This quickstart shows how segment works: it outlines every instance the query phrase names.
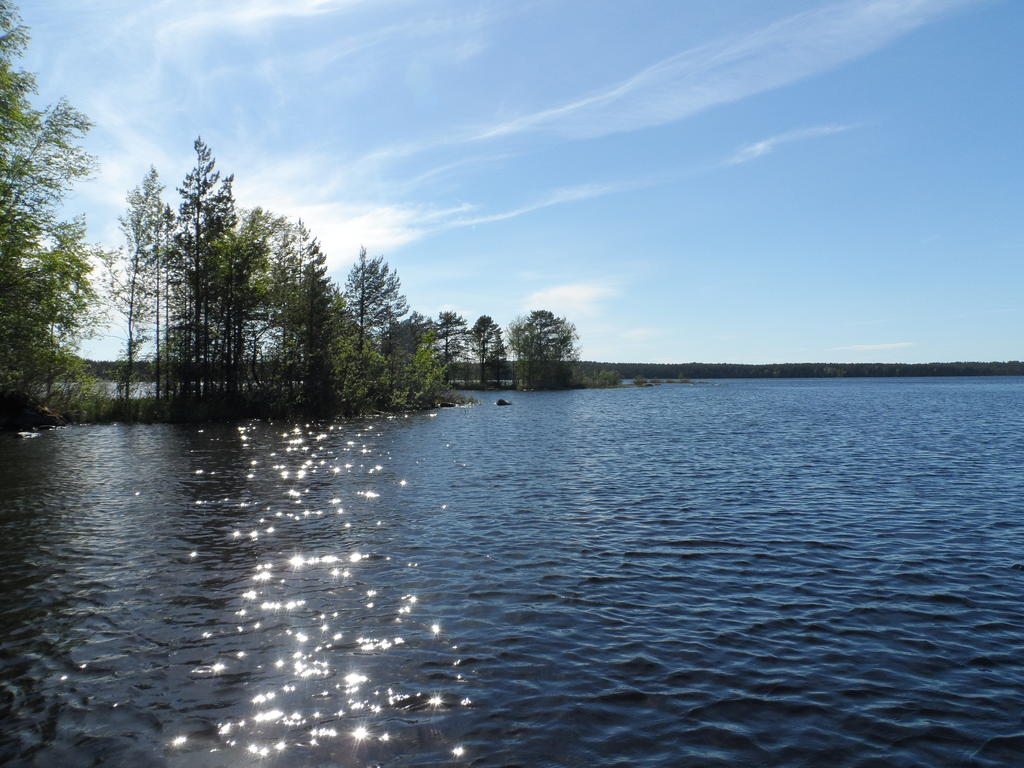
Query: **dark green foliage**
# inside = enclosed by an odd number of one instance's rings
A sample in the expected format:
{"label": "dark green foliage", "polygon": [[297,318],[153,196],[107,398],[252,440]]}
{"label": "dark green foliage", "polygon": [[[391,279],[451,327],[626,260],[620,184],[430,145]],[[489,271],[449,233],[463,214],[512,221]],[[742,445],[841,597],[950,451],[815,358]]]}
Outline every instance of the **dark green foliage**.
{"label": "dark green foliage", "polygon": [[224,252],[220,242],[235,225],[237,219],[232,191],[233,175],[221,180],[210,148],[198,137],[194,143],[196,163],[178,190],[182,198],[179,208],[177,233],[179,286],[179,383],[181,395],[202,398],[211,395],[224,384],[215,378],[214,358],[218,341],[214,336],[218,300],[223,298],[218,290],[218,278],[224,275],[218,268]]}
{"label": "dark green foliage", "polygon": [[617,387],[621,385],[622,378],[617,370],[603,369],[589,369],[585,370],[574,368],[573,373],[573,385],[586,388],[606,388]]}
{"label": "dark green foliage", "polygon": [[535,310],[528,315],[516,319],[509,325],[509,338],[516,360],[516,385],[523,389],[554,388],[564,388],[572,385],[572,362],[578,359],[577,336],[575,326],[563,317],[557,317],[548,310]]}
{"label": "dark green foliage", "polygon": [[364,247],[349,274],[344,293],[348,313],[357,328],[357,349],[363,349],[374,342],[380,342],[392,329],[392,325],[400,320],[408,311],[407,301],[400,291],[400,282],[396,273],[391,270],[382,257],[368,258]]}
{"label": "dark green foliage", "polygon": [[481,315],[469,331],[469,344],[473,357],[479,368],[479,385],[485,389],[490,381],[494,381],[495,386],[500,386],[500,372],[506,353],[501,327],[488,315]]}
{"label": "dark green foliage", "polygon": [[466,319],[454,311],[441,311],[435,323],[436,339],[435,346],[445,373],[446,381],[450,381],[453,368],[455,363],[462,358],[466,350],[468,341],[468,329]]}
{"label": "dark green foliage", "polygon": [[249,340],[253,333],[262,327],[265,316],[264,308],[268,293],[268,277],[271,241],[276,220],[258,208],[242,214],[234,228],[224,233],[217,243],[214,251],[213,284],[216,294],[214,298],[217,320],[215,328],[216,372],[220,382],[224,399],[235,402],[241,397],[251,368]]}
{"label": "dark green foliage", "polygon": [[395,410],[421,408],[436,404],[440,400],[445,386],[444,369],[434,347],[435,341],[434,331],[428,329],[416,338],[414,346],[403,351],[402,363],[390,392],[390,409]]}
{"label": "dark green foliage", "polygon": [[338,343],[343,327],[341,299],[336,288],[327,275],[326,259],[318,243],[301,223],[294,225],[256,209],[244,217],[236,247],[252,254],[238,267],[247,277],[240,285],[235,335],[238,360],[228,359],[237,382],[232,395],[236,401],[243,388],[269,399],[276,409],[296,408],[310,415],[328,415],[335,412],[338,400],[333,380]]}
{"label": "dark green foliage", "polygon": [[327,275],[326,258],[315,240],[305,240],[302,245],[303,266],[301,276],[301,314],[298,328],[301,342],[301,370],[302,392],[301,407],[304,412],[319,416],[328,416],[336,412],[335,392],[332,379],[333,363],[342,329],[343,302]]}

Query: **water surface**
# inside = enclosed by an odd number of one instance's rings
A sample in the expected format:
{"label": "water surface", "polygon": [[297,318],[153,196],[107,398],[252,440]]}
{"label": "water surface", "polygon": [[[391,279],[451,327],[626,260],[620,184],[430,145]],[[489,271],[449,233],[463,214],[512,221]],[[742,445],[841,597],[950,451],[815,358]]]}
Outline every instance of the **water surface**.
{"label": "water surface", "polygon": [[0,521],[5,551],[0,567],[1,762],[17,765],[591,765],[1015,765],[1024,752],[1024,379],[971,379],[731,382],[622,390],[513,394],[513,404],[318,425],[253,423],[199,427],[112,425],[63,429],[30,440],[0,439]]}

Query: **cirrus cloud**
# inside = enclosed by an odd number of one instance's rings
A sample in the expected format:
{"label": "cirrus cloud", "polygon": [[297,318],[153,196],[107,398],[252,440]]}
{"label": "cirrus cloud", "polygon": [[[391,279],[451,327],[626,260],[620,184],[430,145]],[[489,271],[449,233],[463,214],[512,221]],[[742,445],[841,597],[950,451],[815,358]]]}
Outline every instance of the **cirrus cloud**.
{"label": "cirrus cloud", "polygon": [[775,135],[740,147],[726,162],[730,165],[738,165],[764,156],[771,153],[780,145],[808,139],[833,135],[851,130],[854,126],[830,124],[794,130]]}

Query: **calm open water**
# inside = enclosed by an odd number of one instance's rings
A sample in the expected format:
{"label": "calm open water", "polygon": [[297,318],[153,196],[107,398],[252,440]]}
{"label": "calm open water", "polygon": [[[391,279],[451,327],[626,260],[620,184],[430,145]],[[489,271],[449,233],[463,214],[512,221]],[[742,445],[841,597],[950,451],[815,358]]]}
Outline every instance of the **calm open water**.
{"label": "calm open water", "polygon": [[1024,761],[1024,378],[733,382],[689,386],[511,395],[512,403],[322,425],[106,426],[68,428],[27,440],[0,438],[0,762],[13,765],[398,766],[1021,765]]}

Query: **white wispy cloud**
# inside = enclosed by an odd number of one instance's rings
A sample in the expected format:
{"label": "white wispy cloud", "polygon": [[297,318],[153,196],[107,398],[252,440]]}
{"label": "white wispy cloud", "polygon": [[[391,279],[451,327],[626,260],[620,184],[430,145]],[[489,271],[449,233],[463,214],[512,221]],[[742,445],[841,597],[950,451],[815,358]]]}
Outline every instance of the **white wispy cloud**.
{"label": "white wispy cloud", "polygon": [[742,146],[727,160],[727,164],[732,165],[742,164],[769,154],[781,145],[794,142],[837,134],[850,130],[855,126],[849,125],[831,124],[792,130],[782,133]]}
{"label": "white wispy cloud", "polygon": [[[271,31],[283,20],[303,21],[309,26],[322,23],[320,17],[366,9],[379,12],[382,4],[356,0],[248,0],[212,5],[202,0],[183,0],[147,5],[118,16],[113,9],[87,17],[96,27],[97,44],[112,57],[111,87],[85,90],[79,104],[95,123],[91,147],[102,158],[97,178],[81,187],[80,195],[108,214],[91,219],[113,222],[97,235],[104,244],[113,248],[120,242],[115,213],[123,208],[126,193],[153,163],[164,177],[168,197],[189,165],[192,134],[175,132],[171,143],[167,129],[184,109],[193,114],[197,132],[211,125],[232,138],[226,152],[222,139],[212,146],[223,174],[243,167],[234,191],[243,206],[260,206],[294,218],[302,217],[329,248],[332,262],[348,263],[362,244],[385,251],[438,231],[505,219],[562,202],[560,191],[515,210],[472,216],[479,206],[464,204],[444,208],[410,195],[415,188],[464,167],[494,162],[495,156],[465,155],[410,174],[395,171],[396,162],[418,152],[419,145],[350,154],[297,147],[285,155],[271,147],[274,115],[256,125],[239,118],[231,131],[211,120],[203,122],[219,90],[243,69],[262,73],[271,87],[280,79],[293,87],[289,74],[307,77],[336,66],[340,60],[385,44],[403,44],[409,57],[423,59],[425,50],[448,49],[458,60],[481,50],[478,32],[524,9],[485,4],[471,10],[436,10],[346,21],[346,34],[329,45],[282,52],[259,36],[255,59],[210,63],[221,36]],[[166,98],[168,83],[186,81],[191,85],[176,101]],[[144,49],[147,54],[131,59],[128,53]],[[401,20],[379,25],[380,18]]]}
{"label": "white wispy cloud", "polygon": [[[330,37],[328,42],[311,42],[309,46],[274,51],[261,57],[256,68],[262,77],[282,94],[290,93],[297,79],[329,75],[336,89],[341,81],[355,92],[371,86],[372,78],[365,77],[367,69],[374,70],[398,60],[404,61],[432,59],[462,63],[477,56],[488,48],[485,33],[488,28],[513,15],[525,12],[524,4],[505,4],[456,11],[428,10],[423,13],[410,14],[407,8],[399,9],[398,20],[363,19],[347,25],[344,35]],[[164,57],[174,58],[179,65],[189,63],[181,56],[179,26],[198,26],[212,34],[232,34],[266,25],[262,16],[257,17],[258,24],[243,24],[236,30],[230,16],[190,9],[164,21],[156,39]],[[331,3],[323,13],[353,12],[364,10],[371,16],[390,3],[350,3]],[[320,12],[319,4],[313,4],[313,9],[303,13],[294,13],[287,7],[274,7],[285,17],[317,24],[315,14]],[[342,62],[361,57],[364,67],[353,67],[351,62],[342,70]],[[203,43],[202,35],[193,42]]]}
{"label": "white wispy cloud", "polygon": [[590,316],[596,313],[601,303],[617,295],[619,290],[613,285],[602,282],[579,282],[552,286],[534,292],[527,296],[522,307],[529,310],[543,308],[562,314],[573,316]]}
{"label": "white wispy cloud", "polygon": [[830,351],[848,351],[859,352],[882,351],[901,349],[908,348],[914,346],[915,342],[891,342],[889,343],[861,344],[833,347]]}
{"label": "white wispy cloud", "polygon": [[351,9],[365,4],[367,0],[234,0],[225,3],[175,4],[181,11],[175,19],[162,27],[161,34],[169,37],[181,35],[193,36],[225,31],[242,32],[292,19],[306,19]]}
{"label": "white wispy cloud", "polygon": [[[791,16],[756,31],[732,36],[673,55],[615,84],[557,106],[485,127],[454,128],[441,138],[417,139],[347,158],[306,152],[298,162],[266,152],[266,137],[237,131],[231,157],[221,167],[249,169],[236,185],[239,201],[305,220],[322,240],[334,266],[346,265],[362,245],[375,250],[392,249],[440,232],[509,220],[553,206],[569,204],[643,186],[650,182],[596,183],[559,187],[517,206],[496,211],[471,203],[445,205],[407,196],[413,186],[477,162],[463,154],[455,159],[441,152],[434,167],[406,175],[406,185],[395,171],[416,154],[530,132],[545,132],[569,138],[586,138],[667,123],[805,78],[867,54],[922,25],[974,0],[850,0]],[[149,7],[121,19],[121,40],[135,39],[136,47],[154,47],[148,65],[135,72],[126,70],[118,86],[97,92],[82,106],[97,120],[98,132],[115,151],[103,152],[101,177],[84,192],[109,209],[120,209],[127,187],[138,183],[149,164],[154,162],[165,176],[171,194],[188,146],[171,153],[161,150],[168,138],[160,126],[167,116],[163,94],[170,70],[187,75],[188,49],[210,45],[221,34],[269,30],[290,19],[315,24],[325,15],[362,12],[366,0],[248,0],[214,5],[186,0]],[[367,29],[357,24],[339,48],[296,53],[300,69],[330,67],[336,60],[392,40],[429,38],[475,46],[474,32],[510,13],[497,4],[476,12],[407,19]],[[772,137],[737,150],[736,163],[766,154],[785,142],[847,130],[849,126],[816,126]],[[135,95],[133,100],[120,100],[117,94],[125,90]],[[190,107],[206,103],[193,94]],[[580,307],[594,304],[580,293]],[[309,178],[321,179],[317,189],[310,188]],[[553,297],[571,301],[572,292]]]}
{"label": "white wispy cloud", "polygon": [[[548,133],[568,139],[588,139],[676,122],[717,107],[798,82],[874,52],[922,26],[980,0],[850,0],[792,15],[755,31],[726,37],[670,56],[622,80],[565,103],[495,123],[458,128],[441,135],[385,146],[366,156],[384,162],[395,162],[442,148],[510,138],[529,133]],[[782,140],[806,138],[821,134],[787,137]],[[781,141],[761,152],[771,151]]]}
{"label": "white wispy cloud", "polygon": [[294,219],[301,218],[321,241],[333,270],[350,264],[362,245],[372,252],[386,251],[446,231],[509,220],[550,207],[584,201],[635,187],[646,182],[629,181],[613,183],[587,184],[558,188],[522,205],[507,209],[487,212],[478,204],[466,203],[444,206],[419,203],[360,201],[358,190],[364,174],[361,160],[328,176],[331,180],[313,191],[308,183],[316,167],[330,167],[330,160],[312,155],[306,155],[264,164],[258,171],[240,179],[235,186],[236,196],[242,205],[259,206]]}
{"label": "white wispy cloud", "polygon": [[400,247],[419,240],[441,231],[458,227],[458,219],[472,206],[462,205],[446,208],[436,208],[415,204],[363,203],[343,201],[330,201],[315,203],[297,203],[293,197],[254,197],[241,193],[238,197],[242,205],[259,205],[277,214],[282,214],[293,220],[301,220],[319,241],[327,257],[329,269],[336,273],[345,269],[354,261],[363,246],[372,254],[387,254]]}
{"label": "white wispy cloud", "polygon": [[482,213],[472,216],[456,218],[448,222],[442,229],[473,226],[507,220],[553,206],[582,201],[641,186],[645,182],[624,182],[622,183],[594,184],[584,184],[556,189],[522,206],[493,213]]}
{"label": "white wispy cloud", "polygon": [[873,52],[921,26],[975,0],[856,0],[835,4],[790,16],[756,31],[692,48],[667,58],[618,83],[566,103],[489,126],[466,135],[463,140],[496,139],[526,132],[549,132],[571,138],[590,138],[678,121],[716,106],[733,102],[816,75]]}

